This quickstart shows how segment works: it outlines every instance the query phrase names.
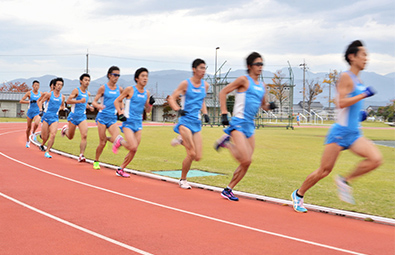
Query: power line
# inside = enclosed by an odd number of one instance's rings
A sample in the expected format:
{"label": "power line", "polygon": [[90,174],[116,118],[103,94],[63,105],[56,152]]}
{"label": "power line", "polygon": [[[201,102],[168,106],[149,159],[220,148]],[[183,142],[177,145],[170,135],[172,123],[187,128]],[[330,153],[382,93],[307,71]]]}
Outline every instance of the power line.
{"label": "power line", "polygon": [[74,54],[10,54],[0,55],[0,57],[46,57],[51,56],[49,57],[60,56],[78,56],[76,55],[82,56],[86,54],[82,54],[76,53]]}
{"label": "power line", "polygon": [[171,61],[153,60],[149,59],[143,59],[137,58],[125,57],[113,56],[97,54],[90,54],[88,55],[94,56],[110,58],[123,59],[129,60],[142,61],[152,62],[167,63],[173,63],[186,64],[190,64],[189,62],[185,62]]}

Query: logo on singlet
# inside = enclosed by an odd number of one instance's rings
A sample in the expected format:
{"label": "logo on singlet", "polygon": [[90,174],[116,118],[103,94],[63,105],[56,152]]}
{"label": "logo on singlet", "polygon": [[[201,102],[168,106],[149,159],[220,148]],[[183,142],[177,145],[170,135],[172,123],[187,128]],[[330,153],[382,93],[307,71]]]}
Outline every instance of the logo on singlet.
{"label": "logo on singlet", "polygon": [[199,89],[192,89],[193,92],[197,93],[201,93],[201,90]]}

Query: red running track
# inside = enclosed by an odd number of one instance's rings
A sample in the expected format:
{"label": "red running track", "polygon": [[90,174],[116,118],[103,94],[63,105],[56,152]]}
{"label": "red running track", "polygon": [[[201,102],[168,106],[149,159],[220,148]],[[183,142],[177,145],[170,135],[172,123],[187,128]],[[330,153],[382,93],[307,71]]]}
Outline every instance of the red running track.
{"label": "red running track", "polygon": [[314,212],[299,215],[289,207],[242,198],[239,202],[231,202],[224,199],[216,192],[201,189],[183,190],[171,183],[134,175],[128,180],[116,176],[113,170],[103,168],[99,171],[93,170],[92,165],[54,154],[52,159],[46,159],[43,154],[37,147],[25,148],[25,123],[0,123],[0,254],[181,254],[395,254],[395,228],[391,226]]}

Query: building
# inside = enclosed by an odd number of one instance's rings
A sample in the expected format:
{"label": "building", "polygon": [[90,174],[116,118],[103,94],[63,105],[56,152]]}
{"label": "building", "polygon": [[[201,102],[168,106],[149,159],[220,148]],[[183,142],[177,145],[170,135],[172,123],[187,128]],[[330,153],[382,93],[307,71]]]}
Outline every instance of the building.
{"label": "building", "polygon": [[26,92],[1,92],[0,95],[0,110],[1,110],[0,114],[2,114],[1,117],[26,117],[26,113],[28,109],[28,104],[20,104],[19,102],[22,98]]}
{"label": "building", "polygon": [[[14,117],[26,118],[26,114],[28,109],[29,104],[22,104],[18,102],[22,99],[26,92],[0,92],[0,117]],[[166,98],[156,98],[153,107],[151,116],[153,121],[161,122],[164,121],[175,121],[177,117],[175,112],[171,110],[166,112]],[[93,112],[87,110],[86,113],[88,119],[95,119],[98,112],[96,108]],[[64,119],[67,118],[67,113],[63,111],[59,111],[59,116]],[[89,102],[93,102],[95,95],[91,95],[89,98]],[[67,99],[70,94],[64,94]]]}

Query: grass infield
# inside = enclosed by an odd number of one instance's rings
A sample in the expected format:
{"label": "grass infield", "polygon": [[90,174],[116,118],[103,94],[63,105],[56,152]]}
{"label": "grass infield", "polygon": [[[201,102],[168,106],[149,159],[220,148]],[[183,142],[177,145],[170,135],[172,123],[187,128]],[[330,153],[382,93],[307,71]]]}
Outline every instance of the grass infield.
{"label": "grass infield", "polygon": [[[235,190],[284,199],[290,200],[290,193],[301,185],[307,175],[318,167],[324,147],[323,144],[328,128],[316,127],[307,128],[299,127],[294,130],[282,128],[266,127],[255,130],[256,145],[252,163],[244,179],[236,186]],[[342,152],[331,174],[319,182],[305,194],[305,202],[311,204],[386,217],[395,218],[395,148],[378,146],[384,158],[384,163],[379,168],[356,180],[352,183],[356,205],[347,204],[338,199],[334,178],[336,174],[347,174],[362,159],[347,150]],[[183,146],[173,147],[169,143],[176,135],[173,131],[171,126],[144,126],[142,133],[142,140],[135,157],[128,168],[146,172],[181,169],[181,164],[186,154]],[[190,181],[224,188],[230,180],[237,163],[225,148],[218,153],[213,148],[213,142],[223,134],[222,127],[203,127],[202,131],[203,143],[203,156],[201,162],[193,162],[192,168],[222,174],[224,175],[188,178]],[[74,139],[70,141],[66,138],[62,138],[58,131],[54,147],[59,150],[78,155],[80,138],[79,130],[77,130]],[[363,129],[364,136],[373,140],[395,140],[395,129]],[[116,155],[111,152],[112,144],[108,144],[99,161],[119,166],[127,152],[122,146]],[[90,128],[88,132],[88,143],[85,154],[87,158],[94,159],[95,151],[98,144],[98,134],[96,128]],[[373,123],[363,122],[364,127],[389,127],[382,123]],[[63,126],[62,122],[59,127]]]}

